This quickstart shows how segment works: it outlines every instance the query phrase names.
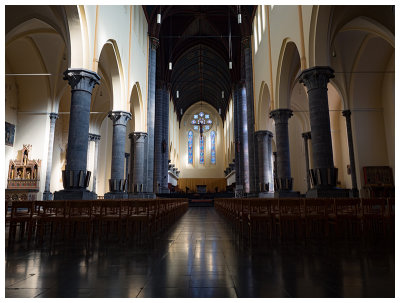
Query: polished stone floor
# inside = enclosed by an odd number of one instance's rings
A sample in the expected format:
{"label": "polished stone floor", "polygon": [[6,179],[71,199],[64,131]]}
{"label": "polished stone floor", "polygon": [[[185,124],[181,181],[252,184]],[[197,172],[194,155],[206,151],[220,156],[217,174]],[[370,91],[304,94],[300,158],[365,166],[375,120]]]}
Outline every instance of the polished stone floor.
{"label": "polished stone floor", "polygon": [[239,240],[229,224],[211,207],[193,207],[188,210],[168,231],[156,238],[151,245],[143,246],[124,244],[109,240],[94,243],[89,247],[82,241],[52,243],[46,242],[40,247],[35,244],[17,241],[9,247],[6,243],[5,282],[5,297],[37,297],[41,298],[56,297],[137,297],[141,298],[156,297],[312,297],[395,297],[395,263],[394,244],[382,240],[369,242],[362,241],[308,242],[264,243],[248,248],[246,244]]}

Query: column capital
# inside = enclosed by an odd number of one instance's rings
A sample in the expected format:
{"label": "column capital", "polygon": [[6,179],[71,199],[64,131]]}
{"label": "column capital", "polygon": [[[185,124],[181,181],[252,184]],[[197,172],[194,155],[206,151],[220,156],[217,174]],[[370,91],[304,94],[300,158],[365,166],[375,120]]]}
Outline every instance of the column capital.
{"label": "column capital", "polygon": [[156,50],[159,46],[160,42],[159,44],[159,39],[155,37],[151,36],[149,37],[150,41],[150,45],[152,49]]}
{"label": "column capital", "polygon": [[64,80],[68,80],[69,85],[70,85],[72,90],[81,90],[89,92],[91,94],[93,89],[96,84],[99,84],[100,76],[99,78],[98,74],[93,71],[88,70],[84,69],[71,68],[66,70],[63,74],[64,74]]}
{"label": "column capital", "polygon": [[113,126],[118,125],[123,125],[125,126],[128,121],[131,120],[132,116],[131,113],[123,111],[111,111],[108,113],[108,117],[113,121]]}
{"label": "column capital", "polygon": [[349,119],[351,115],[351,111],[348,109],[343,111],[342,110],[342,114],[345,118],[346,116],[346,119]]}
{"label": "column capital", "polygon": [[326,89],[330,78],[334,78],[334,71],[331,67],[327,66],[316,66],[311,68],[303,70],[300,75],[299,78],[299,82],[304,84],[307,87],[308,91],[314,89]]}
{"label": "column capital", "polygon": [[270,112],[270,118],[273,118],[276,124],[277,123],[287,123],[289,118],[293,115],[293,111],[290,109],[277,109]]}
{"label": "column capital", "polygon": [[96,134],[89,133],[89,141],[95,141],[95,142],[100,140],[101,136]]}
{"label": "column capital", "polygon": [[302,137],[306,140],[310,140],[311,138],[311,132],[304,132],[303,134],[302,132]]}
{"label": "column capital", "polygon": [[235,89],[242,89],[244,86],[244,88],[246,87],[246,83],[244,79],[242,80],[240,80],[235,83],[234,86]]}
{"label": "column capital", "polygon": [[267,130],[259,130],[254,133],[256,138],[260,141],[264,138],[263,137],[267,136],[272,138],[273,136],[272,132]]}
{"label": "column capital", "polygon": [[56,121],[59,117],[60,116],[56,113],[50,113],[49,115],[51,122],[55,122],[55,119]]}
{"label": "column capital", "polygon": [[129,139],[134,139],[135,141],[144,142],[144,141],[148,135],[147,133],[141,132],[133,132],[129,134]]}

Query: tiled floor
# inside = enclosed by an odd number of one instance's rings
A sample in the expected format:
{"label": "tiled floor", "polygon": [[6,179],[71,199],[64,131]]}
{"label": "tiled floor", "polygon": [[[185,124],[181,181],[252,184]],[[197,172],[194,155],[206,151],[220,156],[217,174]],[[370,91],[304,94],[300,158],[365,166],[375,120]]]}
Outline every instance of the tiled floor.
{"label": "tiled floor", "polygon": [[350,241],[316,243],[266,243],[248,248],[239,241],[229,225],[212,207],[190,208],[182,218],[149,247],[136,247],[109,241],[94,244],[88,249],[83,242],[46,244],[40,249],[24,242],[6,246],[5,285],[5,297],[189,297],[394,297],[395,292],[394,253],[394,244],[383,241],[368,242]]}

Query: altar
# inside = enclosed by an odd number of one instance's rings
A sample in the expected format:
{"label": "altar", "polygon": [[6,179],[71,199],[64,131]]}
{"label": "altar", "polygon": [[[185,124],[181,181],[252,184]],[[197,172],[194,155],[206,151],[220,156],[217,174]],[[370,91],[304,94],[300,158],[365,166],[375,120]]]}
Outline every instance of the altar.
{"label": "altar", "polygon": [[197,193],[206,193],[207,191],[207,185],[197,185]]}
{"label": "altar", "polygon": [[22,151],[18,153],[17,159],[9,161],[9,166],[7,183],[7,187],[5,191],[5,201],[31,200],[37,200],[37,193],[39,192],[40,180],[39,172],[40,170],[41,160],[29,160],[29,153],[31,149],[31,145],[23,145]]}

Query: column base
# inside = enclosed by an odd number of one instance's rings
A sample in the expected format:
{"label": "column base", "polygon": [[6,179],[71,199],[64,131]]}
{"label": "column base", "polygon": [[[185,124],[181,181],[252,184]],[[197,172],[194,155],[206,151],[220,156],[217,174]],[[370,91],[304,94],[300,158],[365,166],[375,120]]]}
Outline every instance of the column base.
{"label": "column base", "polygon": [[43,192],[43,196],[42,200],[45,201],[50,201],[54,199],[54,197],[52,193],[50,192],[45,192],[47,191]]}
{"label": "column base", "polygon": [[300,197],[300,192],[296,191],[286,190],[281,190],[279,191],[275,191],[274,194],[274,198],[293,198]]}
{"label": "column base", "polygon": [[128,193],[124,192],[109,192],[104,194],[104,199],[128,199]]}
{"label": "column base", "polygon": [[156,197],[155,193],[147,193],[144,192],[140,193],[128,193],[128,198],[131,199],[155,199]]}
{"label": "column base", "polygon": [[274,192],[260,192],[258,195],[259,198],[274,198]]}
{"label": "column base", "polygon": [[169,194],[170,192],[171,191],[167,188],[160,188],[160,192],[158,193],[165,194]]}
{"label": "column base", "polygon": [[348,189],[344,189],[332,187],[333,188],[314,188],[309,190],[306,194],[306,198],[317,198],[321,197],[330,198],[351,197],[350,194],[350,190]]}
{"label": "column base", "polygon": [[58,191],[54,193],[54,200],[97,200],[97,194],[93,192],[91,192],[85,189],[79,190],[81,189],[78,189],[74,190],[64,190]]}
{"label": "column base", "polygon": [[358,198],[360,196],[359,193],[358,189],[356,188],[354,188],[350,190],[350,197]]}

